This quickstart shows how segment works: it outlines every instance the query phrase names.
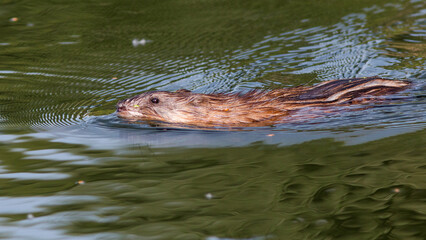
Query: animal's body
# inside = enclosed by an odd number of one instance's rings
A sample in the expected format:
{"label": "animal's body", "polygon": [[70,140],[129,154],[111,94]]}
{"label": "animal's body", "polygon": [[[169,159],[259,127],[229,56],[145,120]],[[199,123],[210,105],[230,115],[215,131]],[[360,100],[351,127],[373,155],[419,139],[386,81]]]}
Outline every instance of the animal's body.
{"label": "animal's body", "polygon": [[381,96],[392,94],[404,90],[410,85],[410,81],[385,79],[376,77],[344,79],[327,81],[313,86],[302,86],[268,91],[254,90],[243,94],[227,93],[204,94],[194,93],[187,90],[179,90],[175,92],[158,91],[154,92],[147,92],[119,102],[117,106],[117,114],[121,117],[134,120],[159,121],[168,123],[204,127],[235,127],[266,126],[285,122],[301,109],[315,109],[327,107],[357,104],[379,100]]}

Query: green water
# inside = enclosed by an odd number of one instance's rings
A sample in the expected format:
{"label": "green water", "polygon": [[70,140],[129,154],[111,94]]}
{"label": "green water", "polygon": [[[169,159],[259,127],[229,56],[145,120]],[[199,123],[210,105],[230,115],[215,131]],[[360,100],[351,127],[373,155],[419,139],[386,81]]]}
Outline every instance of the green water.
{"label": "green water", "polygon": [[[287,239],[426,239],[426,131],[425,97],[426,61],[426,4],[417,0],[295,1],[188,1],[18,1],[0,0],[0,239],[166,239],[245,240]],[[360,111],[347,112],[306,122],[232,131],[210,131],[191,129],[158,128],[142,123],[130,123],[118,118],[114,112],[117,101],[148,90],[175,90],[183,88],[202,93],[247,91],[256,88],[269,89],[316,83],[331,79],[371,76],[413,80],[413,88],[397,96],[400,100]]]}

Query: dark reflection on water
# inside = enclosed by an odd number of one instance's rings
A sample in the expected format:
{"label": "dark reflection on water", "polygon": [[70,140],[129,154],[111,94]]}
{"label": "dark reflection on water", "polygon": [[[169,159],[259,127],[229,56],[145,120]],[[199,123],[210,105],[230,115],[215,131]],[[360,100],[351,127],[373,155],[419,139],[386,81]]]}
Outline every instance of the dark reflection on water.
{"label": "dark reflection on water", "polygon": [[[80,143],[63,143],[60,138],[51,138],[40,133],[23,133],[19,135],[4,135],[3,139],[8,145],[2,145],[0,150],[8,160],[3,160],[4,173],[0,174],[2,185],[0,203],[0,213],[3,217],[0,231],[10,237],[32,238],[28,233],[36,233],[53,239],[75,234],[88,237],[162,239],[202,239],[211,236],[242,238],[266,235],[275,240],[287,236],[293,239],[304,238],[325,238],[329,236],[341,237],[355,235],[362,238],[380,237],[387,238],[423,237],[424,213],[422,207],[424,196],[424,158],[425,130],[362,144],[346,146],[329,138],[324,138],[284,147],[273,144],[255,143],[242,147],[188,149],[184,148],[153,148],[148,145],[110,143],[100,146],[89,139]],[[24,177],[7,174],[12,171]],[[30,212],[34,217],[27,219]],[[20,227],[28,230],[19,231]]]}
{"label": "dark reflection on water", "polygon": [[[426,37],[425,2],[413,0],[299,1],[76,1],[72,3],[31,1],[0,1],[0,239],[193,239],[222,240],[305,239],[425,239],[425,140],[425,61]],[[192,129],[169,126],[155,127],[139,122],[129,122],[118,118],[113,112],[116,101],[149,90],[176,90],[182,88],[204,93],[245,91],[255,88],[267,89],[315,83],[335,78],[363,77],[373,75],[392,78],[408,78],[416,84],[414,88],[394,96],[395,100],[360,111],[345,111],[310,120],[259,128],[231,129]]]}

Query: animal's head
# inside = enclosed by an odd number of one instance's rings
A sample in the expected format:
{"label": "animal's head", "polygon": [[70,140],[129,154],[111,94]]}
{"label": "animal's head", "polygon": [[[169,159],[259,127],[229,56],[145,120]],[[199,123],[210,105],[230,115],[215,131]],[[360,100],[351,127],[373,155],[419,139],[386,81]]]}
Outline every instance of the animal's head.
{"label": "animal's head", "polygon": [[187,90],[182,89],[175,92],[156,91],[152,92],[147,92],[118,102],[117,107],[117,113],[119,117],[136,120],[148,120],[168,122],[184,123],[188,117],[188,113],[193,112],[196,105],[199,101],[200,96]]}

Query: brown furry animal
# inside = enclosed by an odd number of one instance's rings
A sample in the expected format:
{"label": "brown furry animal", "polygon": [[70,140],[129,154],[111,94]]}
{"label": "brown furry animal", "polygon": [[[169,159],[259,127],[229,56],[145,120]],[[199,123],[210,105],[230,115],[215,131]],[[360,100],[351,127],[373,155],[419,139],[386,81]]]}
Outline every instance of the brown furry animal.
{"label": "brown furry animal", "polygon": [[267,91],[254,90],[243,94],[227,94],[223,93],[207,94],[193,93],[184,89],[173,92],[158,91],[144,93],[122,101],[117,104],[117,113],[119,117],[134,120],[157,121],[169,123],[201,127],[237,127],[266,126],[286,122],[294,116],[297,111],[303,109],[316,109],[325,107],[358,104],[379,100],[379,96],[395,93],[405,89],[410,85],[410,81],[384,79],[377,77],[346,79],[328,81],[309,87],[303,86]]}

